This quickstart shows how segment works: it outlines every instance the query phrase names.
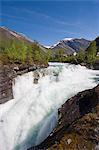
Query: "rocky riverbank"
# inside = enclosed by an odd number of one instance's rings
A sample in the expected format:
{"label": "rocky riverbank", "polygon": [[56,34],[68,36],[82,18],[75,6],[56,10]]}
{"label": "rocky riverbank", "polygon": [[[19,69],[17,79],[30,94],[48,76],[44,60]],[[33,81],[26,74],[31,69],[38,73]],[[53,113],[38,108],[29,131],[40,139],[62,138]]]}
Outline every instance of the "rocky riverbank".
{"label": "rocky riverbank", "polygon": [[65,102],[59,110],[58,114],[59,116],[58,124],[56,128],[54,130],[49,136],[46,140],[45,140],[39,145],[35,147],[33,147],[27,150],[47,150],[45,149],[52,150],[81,150],[81,149],[85,150],[94,149],[98,149],[99,139],[99,84],[98,86],[92,89],[86,90],[77,94],[77,95],[71,98]]}
{"label": "rocky riverbank", "polygon": [[93,67],[95,70],[99,70],[99,60],[97,60],[93,66]]}
{"label": "rocky riverbank", "polygon": [[0,104],[5,103],[7,101],[11,100],[13,98],[12,85],[14,81],[14,78],[18,76],[16,75],[21,75],[28,72],[33,71],[37,69],[44,68],[48,66],[47,64],[38,64],[30,65],[14,64],[10,64],[6,65],[0,65]]}
{"label": "rocky riverbank", "polygon": [[[97,59],[93,65],[91,65],[87,63],[79,63],[76,59],[72,62],[69,63],[77,65],[81,64],[79,65],[84,66],[90,69],[97,70],[99,70],[99,59],[98,61]],[[67,61],[67,63],[68,63],[68,62]]]}
{"label": "rocky riverbank", "polygon": [[[29,73],[28,72],[36,70],[36,69],[45,68],[49,65],[47,64],[36,64],[30,65],[24,64],[26,65],[18,64],[9,64],[7,65],[0,65],[0,104],[1,104],[13,98],[12,88],[12,84],[13,80],[17,75],[21,75],[25,73]],[[97,61],[94,65],[94,66],[89,67],[89,66],[85,64],[81,64],[81,65],[86,66],[89,68],[93,69],[97,69],[98,71],[99,67],[99,61]]]}
{"label": "rocky riverbank", "polygon": [[[83,149],[87,150],[92,149],[96,149],[98,144],[99,138],[99,84],[98,86],[92,89],[83,91],[79,93],[75,96],[66,101],[58,111],[58,124],[57,126],[47,139],[45,140],[38,146],[30,148],[29,150],[43,150],[47,149],[52,150],[79,150]],[[48,66],[43,64],[41,65],[30,65],[32,66],[24,65],[14,65],[9,64],[11,65],[6,65],[0,66],[0,102],[1,104],[13,98],[12,87],[13,82],[14,84],[14,79],[17,75],[21,75],[30,71],[33,71],[40,68],[44,68]],[[36,78],[35,82],[37,83],[38,76],[36,73],[35,78]]]}

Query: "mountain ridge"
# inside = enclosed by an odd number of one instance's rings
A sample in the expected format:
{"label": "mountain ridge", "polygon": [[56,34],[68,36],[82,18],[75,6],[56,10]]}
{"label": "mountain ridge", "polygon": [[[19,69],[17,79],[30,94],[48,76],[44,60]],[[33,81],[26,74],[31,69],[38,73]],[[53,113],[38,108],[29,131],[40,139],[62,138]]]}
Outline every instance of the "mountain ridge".
{"label": "mountain ridge", "polygon": [[89,45],[90,43],[90,41],[83,38],[69,38],[69,41],[67,38],[66,40],[64,39],[59,41],[59,42],[50,48],[54,51],[60,50],[58,49],[63,49],[67,55],[70,55],[74,53],[74,52],[78,52],[80,50],[84,50],[84,52]]}
{"label": "mountain ridge", "polygon": [[37,45],[45,52],[46,52],[46,48],[41,44],[34,40],[32,40],[29,38],[27,38],[29,37],[25,35],[25,34],[14,31],[13,30],[3,26],[1,27],[0,28],[0,41],[4,40],[3,39],[8,41],[9,40],[17,40],[25,43],[30,45],[35,43]]}
{"label": "mountain ridge", "polygon": [[90,41],[83,38],[65,38],[59,41],[55,44],[54,44],[51,46],[45,46],[34,40],[32,40],[22,33],[17,32],[10,29],[6,27],[2,26],[1,25],[0,30],[1,40],[2,38],[13,39],[18,39],[20,42],[20,40],[29,44],[35,43],[45,52],[49,49],[53,50],[52,51],[52,52],[56,52],[57,50],[62,49],[65,51],[65,54],[70,55],[71,55],[75,52],[77,52],[81,49],[84,50],[89,46],[90,42]]}

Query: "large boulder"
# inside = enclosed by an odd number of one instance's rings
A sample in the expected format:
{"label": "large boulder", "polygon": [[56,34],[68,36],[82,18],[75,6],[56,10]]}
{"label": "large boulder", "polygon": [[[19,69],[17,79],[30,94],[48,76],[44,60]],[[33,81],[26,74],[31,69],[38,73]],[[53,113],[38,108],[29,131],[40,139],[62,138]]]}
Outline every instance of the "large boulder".
{"label": "large boulder", "polygon": [[[29,65],[25,64],[26,65],[20,64],[9,64],[7,65],[0,65],[0,104],[4,103],[12,99],[13,99],[13,95],[12,86],[14,82],[14,78],[18,76],[19,75],[23,75],[21,74],[27,73],[31,71],[33,71],[37,69],[44,68],[45,68],[49,65],[41,64],[36,65],[38,64]],[[35,77],[35,82],[37,82],[36,79]]]}
{"label": "large boulder", "polygon": [[52,150],[59,150],[57,149],[64,150],[68,150],[72,149],[73,150],[86,149],[84,150],[96,148],[99,141],[99,85],[95,87],[95,88],[87,90],[84,91],[79,93],[75,96],[66,101],[58,111],[58,117],[59,115],[58,123],[57,127],[54,130],[48,137],[48,138],[44,140],[41,144],[35,147],[33,147],[27,150],[43,150],[47,149]]}
{"label": "large boulder", "polygon": [[13,73],[10,67],[8,66],[0,66],[0,104],[1,104],[7,101],[12,99],[13,98],[12,85]]}

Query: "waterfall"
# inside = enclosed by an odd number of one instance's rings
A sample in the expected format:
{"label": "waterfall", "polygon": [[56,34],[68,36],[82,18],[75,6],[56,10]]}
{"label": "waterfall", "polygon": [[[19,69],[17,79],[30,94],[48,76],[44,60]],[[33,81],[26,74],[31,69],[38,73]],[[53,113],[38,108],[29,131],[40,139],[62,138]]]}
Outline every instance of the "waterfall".
{"label": "waterfall", "polygon": [[13,89],[14,99],[11,100],[5,103],[0,105],[0,149],[3,150],[27,150],[27,148],[40,144],[51,132],[55,127],[57,123],[58,115],[57,109],[69,98],[73,96],[79,92],[84,90],[87,89],[95,87],[99,82],[99,71],[87,69],[88,68],[78,65],[73,65],[61,63],[50,63],[48,68],[37,70],[38,75],[39,74],[38,78],[38,82],[35,84],[34,79],[35,81],[35,72],[30,72],[25,74],[21,76],[17,76],[14,83],[13,84]]}

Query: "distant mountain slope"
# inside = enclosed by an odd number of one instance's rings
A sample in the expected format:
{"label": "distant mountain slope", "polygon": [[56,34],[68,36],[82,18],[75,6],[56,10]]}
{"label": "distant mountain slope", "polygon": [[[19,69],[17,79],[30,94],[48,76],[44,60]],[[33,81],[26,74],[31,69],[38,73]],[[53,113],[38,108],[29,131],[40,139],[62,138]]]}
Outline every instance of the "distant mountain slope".
{"label": "distant mountain slope", "polygon": [[37,41],[33,40],[32,40],[23,34],[21,33],[19,33],[15,31],[9,29],[5,27],[0,27],[0,42],[5,41],[6,42],[7,41],[14,40],[26,43],[26,44],[30,45],[34,43],[38,45],[44,52],[46,52],[46,48],[38,43]]}
{"label": "distant mountain slope", "polygon": [[9,40],[12,39],[16,39],[20,41],[27,42],[25,43],[30,43],[35,42],[31,40],[24,35],[20,33],[18,33],[5,27],[0,27],[0,37],[1,39],[5,39]]}
{"label": "distant mountain slope", "polygon": [[87,46],[88,47],[90,43],[91,42],[87,40],[82,38],[80,39],[78,39],[74,38],[76,39],[68,38],[70,39],[66,38],[60,41],[56,44],[51,47],[52,50],[55,51],[59,50],[60,49],[64,49],[65,53],[68,55],[75,53],[73,52],[78,52],[80,50],[86,50]]}
{"label": "distant mountain slope", "polygon": [[36,64],[47,64],[48,66],[48,61],[49,57],[47,56],[48,50],[49,49],[47,49],[36,41],[30,39],[23,34],[22,33],[18,33],[9,29],[5,27],[0,27],[0,64],[10,64],[8,63],[23,64],[21,65],[26,64],[24,65],[29,64],[31,65]]}
{"label": "distant mountain slope", "polygon": [[62,40],[61,40],[52,46],[50,47],[44,46],[38,43],[37,41],[33,40],[32,40],[24,35],[25,34],[19,33],[18,33],[15,31],[9,29],[5,27],[0,27],[0,41],[2,44],[2,40],[5,41],[4,43],[10,40],[17,40],[23,42],[27,44],[31,44],[35,43],[46,53],[49,48],[51,49],[53,53],[56,53],[59,49],[63,49],[66,55],[70,55],[74,53],[75,52],[77,52],[82,49],[83,50],[84,50],[89,46],[90,42],[90,41],[87,40],[82,38],[80,39],[74,38],[76,39],[70,38],[66,38]]}

